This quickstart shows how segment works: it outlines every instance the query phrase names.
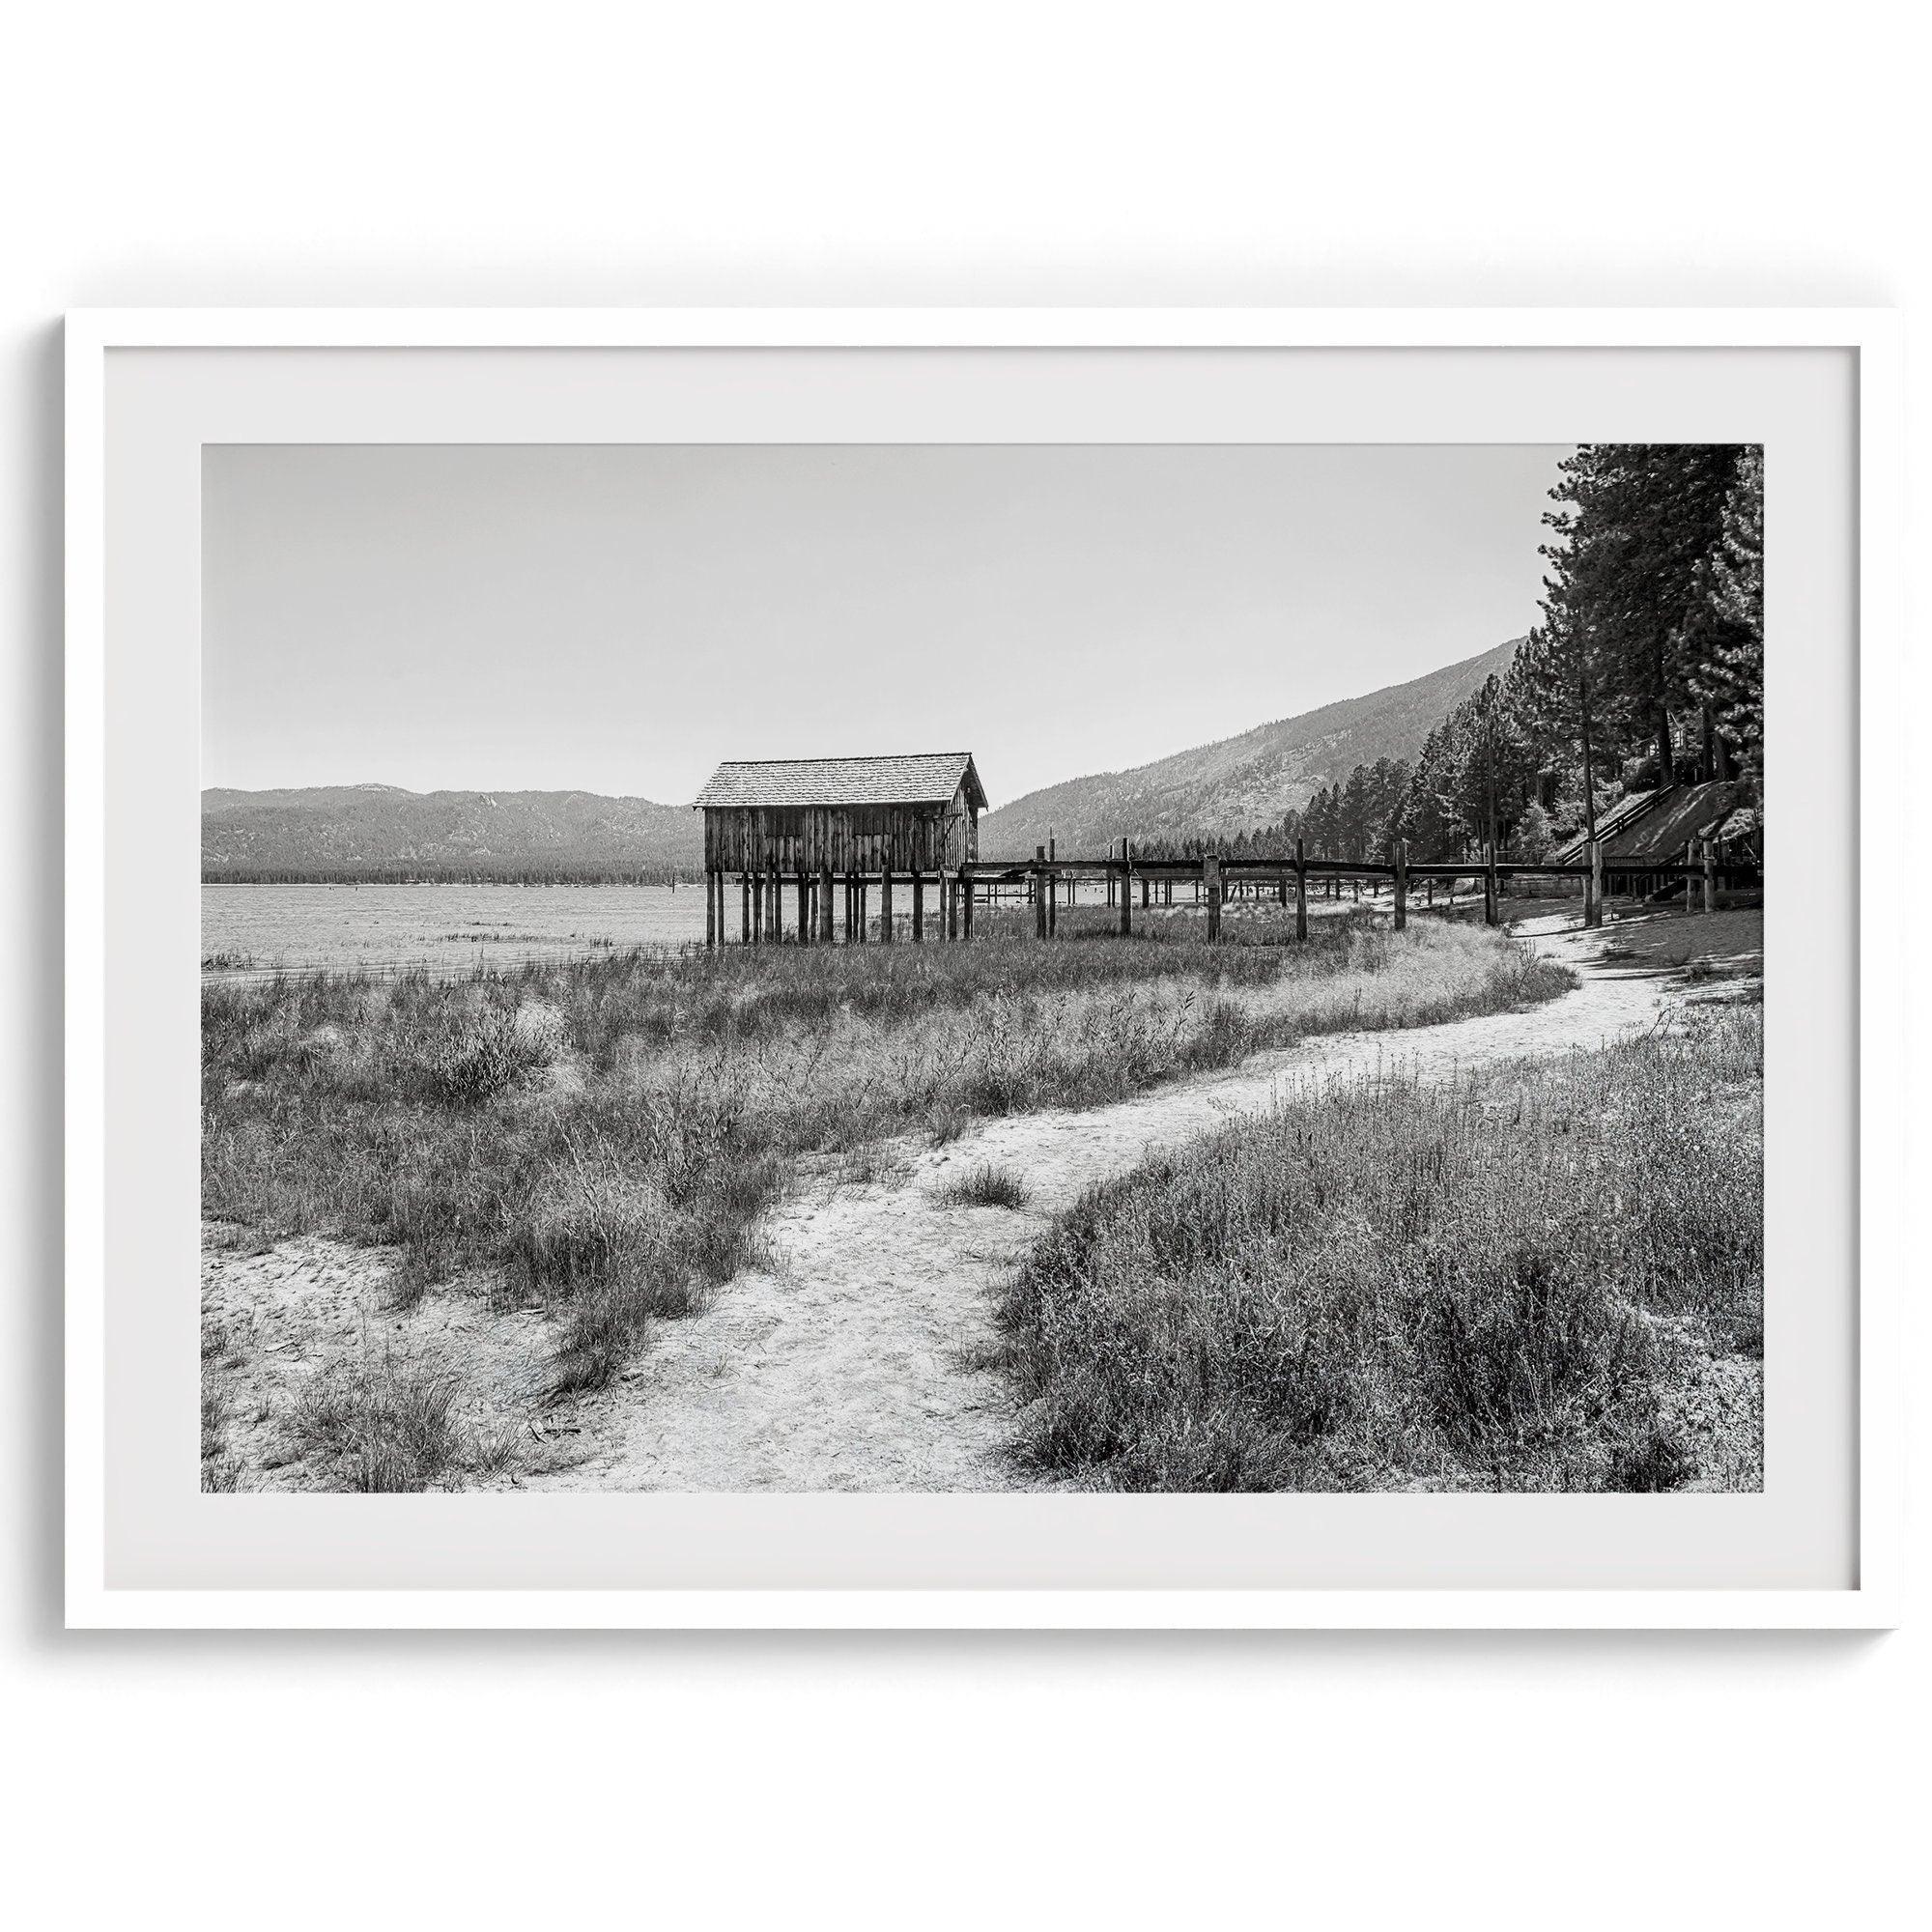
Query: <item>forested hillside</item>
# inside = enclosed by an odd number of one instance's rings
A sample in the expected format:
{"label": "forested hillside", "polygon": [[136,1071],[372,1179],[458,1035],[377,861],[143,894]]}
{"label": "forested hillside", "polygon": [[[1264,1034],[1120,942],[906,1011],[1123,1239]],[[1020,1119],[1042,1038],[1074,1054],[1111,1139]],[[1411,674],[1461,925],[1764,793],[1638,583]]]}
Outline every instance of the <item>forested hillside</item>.
{"label": "forested hillside", "polygon": [[1214,839],[1229,847],[1241,836],[1277,824],[1322,786],[1346,780],[1352,766],[1415,757],[1425,736],[1448,710],[1510,664],[1520,639],[1413,680],[1277,722],[1127,771],[1079,778],[1026,795],[981,819],[980,851],[990,858],[1029,855],[1052,835],[1062,853],[1097,854],[1126,836],[1148,851],[1160,844]]}

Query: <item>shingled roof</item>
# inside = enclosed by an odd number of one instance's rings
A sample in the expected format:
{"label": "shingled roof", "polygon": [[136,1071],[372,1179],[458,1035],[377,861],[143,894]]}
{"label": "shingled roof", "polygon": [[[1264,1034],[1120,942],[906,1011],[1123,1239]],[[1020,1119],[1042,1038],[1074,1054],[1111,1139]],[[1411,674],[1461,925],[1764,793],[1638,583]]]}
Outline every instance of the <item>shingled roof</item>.
{"label": "shingled roof", "polygon": [[964,779],[969,802],[981,810],[988,804],[970,753],[950,753],[856,757],[723,762],[695,801],[694,808],[744,808],[950,803]]}

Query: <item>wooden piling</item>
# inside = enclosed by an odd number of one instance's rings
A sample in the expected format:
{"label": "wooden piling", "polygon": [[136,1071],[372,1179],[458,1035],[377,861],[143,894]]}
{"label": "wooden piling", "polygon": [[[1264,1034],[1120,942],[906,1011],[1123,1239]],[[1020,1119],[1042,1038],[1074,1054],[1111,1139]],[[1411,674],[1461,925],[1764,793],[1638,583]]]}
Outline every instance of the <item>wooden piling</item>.
{"label": "wooden piling", "polygon": [[1042,941],[1049,937],[1050,914],[1048,902],[1049,876],[1045,869],[1046,847],[1037,846],[1034,881],[1034,893],[1036,938]]}
{"label": "wooden piling", "polygon": [[719,923],[720,925],[718,888],[719,874],[707,867],[705,875],[706,908],[706,947],[711,950],[719,944]]}
{"label": "wooden piling", "polygon": [[821,865],[817,885],[817,934],[822,943],[832,944],[836,936],[833,898],[834,876],[829,862]]}
{"label": "wooden piling", "polygon": [[884,866],[881,872],[880,898],[881,943],[890,943],[894,942],[894,876],[890,866]]}
{"label": "wooden piling", "polygon": [[962,940],[970,941],[972,937],[976,889],[976,883],[971,874],[962,874],[959,881],[960,904],[960,928]]}
{"label": "wooden piling", "polygon": [[1295,937],[1298,942],[1306,942],[1308,935],[1307,892],[1307,876],[1304,839],[1297,838],[1295,844]]}
{"label": "wooden piling", "polygon": [[911,936],[914,943],[923,943],[924,936],[924,876],[923,871],[915,869],[911,876],[912,901],[912,925]]}
{"label": "wooden piling", "polygon": [[1132,936],[1132,892],[1130,841],[1123,838],[1121,842],[1121,867],[1118,897],[1119,917],[1119,931],[1122,936]]}
{"label": "wooden piling", "polygon": [[1207,854],[1202,859],[1202,889],[1207,904],[1207,935],[1209,943],[1218,941],[1221,935],[1222,889],[1218,854]]}
{"label": "wooden piling", "polygon": [[1396,840],[1392,854],[1394,868],[1393,896],[1393,915],[1394,930],[1405,930],[1406,915],[1406,840]]}

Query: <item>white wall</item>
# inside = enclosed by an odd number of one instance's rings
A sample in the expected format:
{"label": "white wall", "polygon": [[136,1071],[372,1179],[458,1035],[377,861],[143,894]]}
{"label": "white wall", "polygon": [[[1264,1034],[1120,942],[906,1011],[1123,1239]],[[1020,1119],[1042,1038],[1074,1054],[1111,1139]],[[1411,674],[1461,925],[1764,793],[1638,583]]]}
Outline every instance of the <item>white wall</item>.
{"label": "white wall", "polygon": [[55,1230],[59,312],[72,304],[519,302],[1926,302],[1923,104],[1890,8],[1722,6],[924,6],[43,4],[10,17],[0,134],[0,556],[14,754],[1,768],[28,916],[0,964],[21,1051],[0,1221],[19,1241],[4,1302],[8,1592],[0,1669],[10,1769],[8,1892],[30,1923],[150,1923],[173,1897],[202,1925],[500,1924],[770,1922],[811,1915],[857,1923],[1648,1925],[1898,1922],[1885,1889],[1916,1883],[1929,1646],[1922,1628],[1888,1637],[665,1640],[68,1639],[57,1633]]}

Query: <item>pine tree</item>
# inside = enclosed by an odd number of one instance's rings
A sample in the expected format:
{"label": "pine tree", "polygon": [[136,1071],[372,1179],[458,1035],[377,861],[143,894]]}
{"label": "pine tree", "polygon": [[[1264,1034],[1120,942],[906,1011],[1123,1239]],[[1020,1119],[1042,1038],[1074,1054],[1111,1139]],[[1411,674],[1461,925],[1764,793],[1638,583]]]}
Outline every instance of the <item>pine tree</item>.
{"label": "pine tree", "polygon": [[1691,634],[1706,604],[1699,567],[1716,545],[1742,450],[1732,445],[1585,444],[1560,465],[1561,480],[1550,496],[1564,507],[1544,519],[1564,542],[1559,549],[1545,548],[1556,564],[1561,604],[1600,662],[1607,684],[1654,744],[1661,782],[1675,781],[1676,748],[1673,715],[1690,705]]}
{"label": "pine tree", "polygon": [[1700,563],[1698,579],[1699,612],[1690,636],[1693,657],[1690,684],[1703,708],[1719,757],[1728,754],[1761,793],[1763,748],[1763,450],[1755,445],[1743,450],[1722,514],[1718,541]]}

